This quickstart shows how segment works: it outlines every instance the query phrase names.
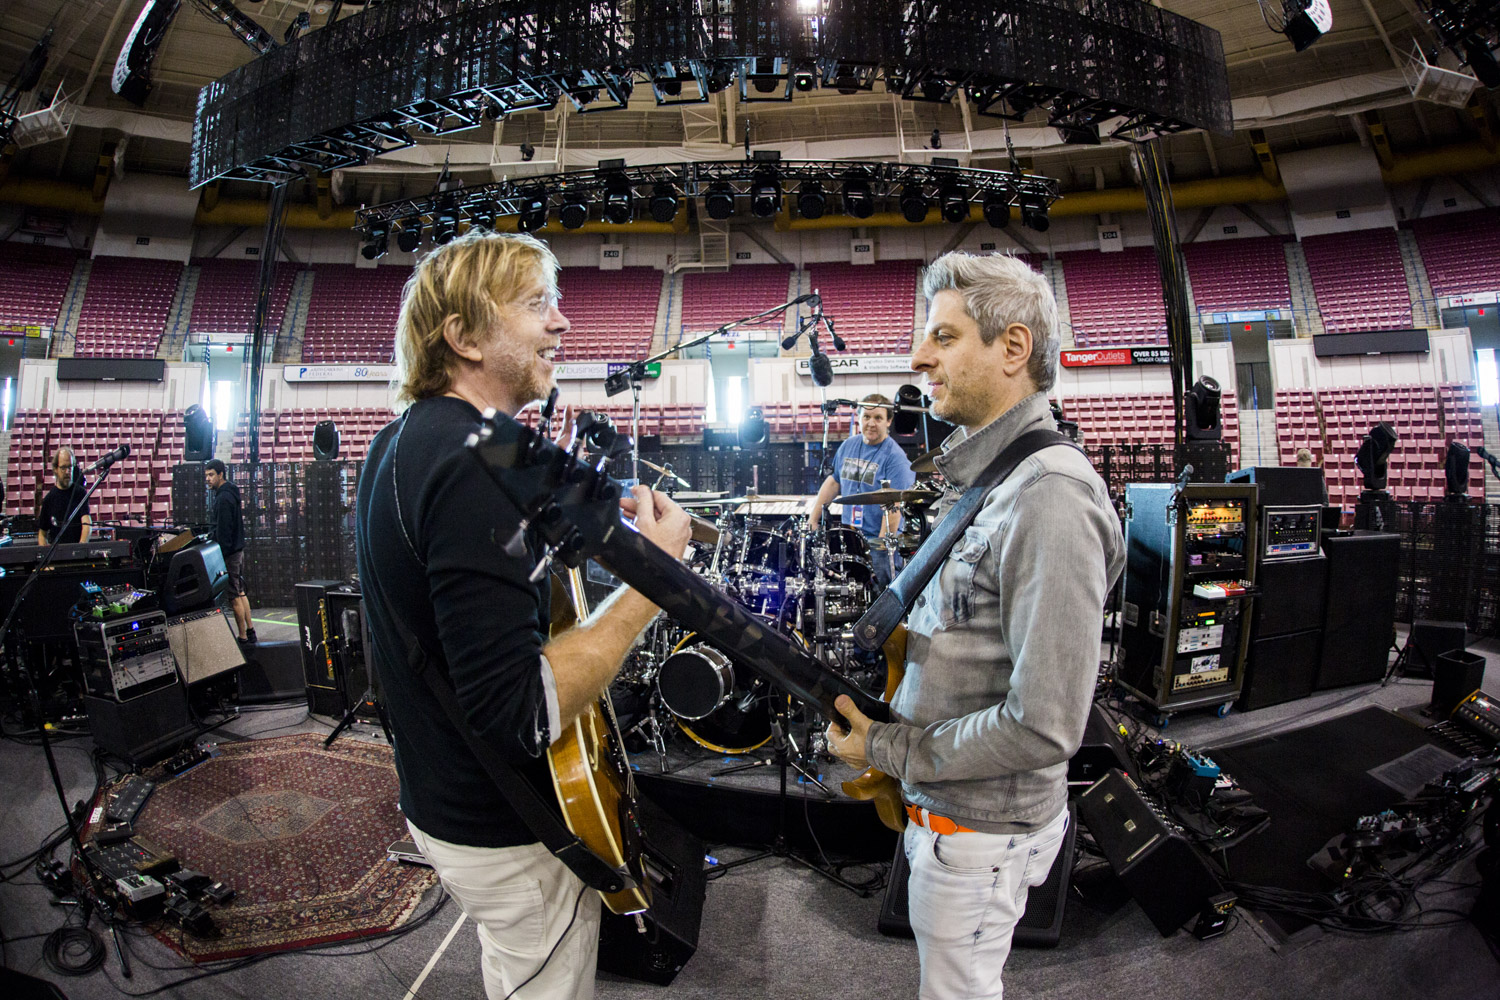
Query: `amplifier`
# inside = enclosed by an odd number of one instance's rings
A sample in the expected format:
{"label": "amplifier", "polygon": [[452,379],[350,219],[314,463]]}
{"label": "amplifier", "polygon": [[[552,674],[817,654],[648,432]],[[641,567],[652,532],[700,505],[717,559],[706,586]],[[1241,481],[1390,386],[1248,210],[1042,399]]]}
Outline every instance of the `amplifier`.
{"label": "amplifier", "polygon": [[246,661],[225,612],[218,608],[174,617],[166,620],[166,635],[185,684],[193,685],[225,672],[244,666]]}
{"label": "amplifier", "polygon": [[338,718],[344,714],[352,699],[359,696],[359,692],[348,693],[343,673],[338,666],[337,648],[332,641],[338,634],[336,621],[328,605],[327,595],[343,586],[343,580],[313,580],[294,584],[294,599],[297,612],[301,654],[308,705],[310,713]]}
{"label": "amplifier", "polygon": [[1117,770],[1113,770],[1077,799],[1078,814],[1111,866],[1164,937],[1173,935],[1187,920],[1203,912],[1209,900],[1224,891],[1216,873],[1175,824],[1160,813],[1141,793],[1133,781]]}
{"label": "amplifier", "polygon": [[74,628],[80,662],[88,694],[125,701],[177,683],[176,665],[167,636],[165,615],[158,611],[100,622],[77,623]]}

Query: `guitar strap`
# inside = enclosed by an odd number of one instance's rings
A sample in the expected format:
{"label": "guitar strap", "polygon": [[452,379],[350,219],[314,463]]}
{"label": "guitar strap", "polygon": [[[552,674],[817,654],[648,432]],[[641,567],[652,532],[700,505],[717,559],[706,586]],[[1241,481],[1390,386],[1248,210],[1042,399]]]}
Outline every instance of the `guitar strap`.
{"label": "guitar strap", "polygon": [[1082,451],[1071,439],[1056,430],[1041,428],[1023,434],[1006,447],[981,473],[955,504],[889,587],[876,600],[854,626],[855,643],[867,651],[879,650],[905,616],[947,557],[950,550],[977,516],[988,494],[1007,479],[1017,466],[1034,453],[1048,447],[1063,445]]}
{"label": "guitar strap", "polygon": [[[616,868],[588,849],[564,824],[552,803],[544,799],[510,762],[477,735],[470,726],[445,670],[432,669],[433,661],[443,663],[441,653],[430,658],[420,640],[381,593],[375,579],[361,580],[367,600],[373,596],[387,612],[405,648],[407,664],[414,673],[424,679],[456,732],[460,733],[476,758],[505,798],[535,836],[588,887],[604,894],[611,894],[638,887],[637,879],[625,868]],[[383,455],[372,448],[366,459],[365,468],[376,468]],[[388,447],[395,451],[404,424],[405,414]],[[393,490],[397,489],[394,460],[392,466]]]}

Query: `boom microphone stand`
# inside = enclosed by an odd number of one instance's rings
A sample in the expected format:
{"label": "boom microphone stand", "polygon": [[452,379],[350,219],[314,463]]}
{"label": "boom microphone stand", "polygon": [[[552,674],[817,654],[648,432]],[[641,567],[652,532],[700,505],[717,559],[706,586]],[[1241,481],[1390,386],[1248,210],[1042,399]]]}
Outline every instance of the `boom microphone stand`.
{"label": "boom microphone stand", "polygon": [[813,300],[815,294],[801,296],[753,315],[729,322],[695,339],[678,344],[650,357],[629,363],[605,379],[606,396],[615,396],[629,389],[632,393],[632,429],[638,432],[633,435],[631,453],[631,474],[633,480],[639,481],[639,440],[640,398],[647,367],[679,352],[706,342],[714,337],[769,315],[775,314]]}

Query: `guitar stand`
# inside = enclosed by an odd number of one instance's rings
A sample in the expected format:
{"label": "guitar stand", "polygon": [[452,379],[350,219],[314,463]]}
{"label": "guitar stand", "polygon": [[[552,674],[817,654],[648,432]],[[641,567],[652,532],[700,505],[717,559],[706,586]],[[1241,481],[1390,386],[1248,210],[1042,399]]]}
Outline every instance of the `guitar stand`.
{"label": "guitar stand", "polygon": [[324,742],[324,749],[330,748],[337,739],[357,721],[357,711],[367,703],[374,706],[387,743],[394,745],[388,714],[372,685],[367,687],[360,699],[347,710],[337,726]]}
{"label": "guitar stand", "polygon": [[792,767],[832,798],[832,792],[799,764],[791,759],[790,750],[796,749],[784,727],[784,712],[774,712],[772,718],[774,752],[771,758],[715,772],[715,776],[773,764],[779,767],[779,776],[777,832],[770,848],[749,856],[718,864],[707,873],[706,878],[712,880],[720,877],[729,870],[769,858],[782,858],[791,860],[820,875],[826,879],[863,897],[868,897],[871,892],[844,879],[836,873],[795,852],[786,838],[787,775],[788,767]]}

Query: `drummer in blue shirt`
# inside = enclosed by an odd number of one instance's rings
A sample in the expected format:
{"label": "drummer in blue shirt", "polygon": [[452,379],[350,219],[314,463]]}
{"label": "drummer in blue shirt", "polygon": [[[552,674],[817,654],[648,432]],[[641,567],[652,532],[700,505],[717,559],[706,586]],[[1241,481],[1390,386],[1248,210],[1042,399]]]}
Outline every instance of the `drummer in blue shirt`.
{"label": "drummer in blue shirt", "polygon": [[[823,509],[837,496],[875,491],[887,481],[892,489],[909,489],[914,485],[915,475],[903,450],[890,436],[893,412],[891,399],[875,392],[861,399],[860,434],[851,437],[840,445],[834,459],[834,474],[827,477],[808,509],[809,522],[812,527],[820,526]],[[882,590],[888,586],[903,562],[895,547],[895,539],[900,530],[901,516],[897,508],[887,510],[875,505],[859,506],[844,504],[842,516],[843,523],[860,529],[870,547],[876,583]]]}

